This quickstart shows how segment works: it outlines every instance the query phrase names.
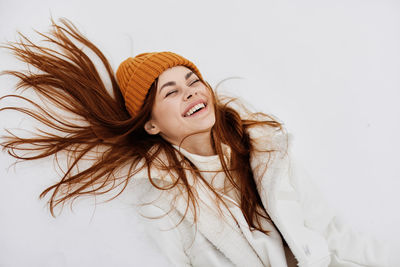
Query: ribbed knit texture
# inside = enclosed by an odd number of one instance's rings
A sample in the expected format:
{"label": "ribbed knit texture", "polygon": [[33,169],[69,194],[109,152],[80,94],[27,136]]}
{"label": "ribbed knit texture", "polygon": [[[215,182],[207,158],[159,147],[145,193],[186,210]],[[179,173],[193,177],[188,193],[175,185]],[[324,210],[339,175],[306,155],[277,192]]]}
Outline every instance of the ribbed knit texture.
{"label": "ribbed knit texture", "polygon": [[151,53],[142,53],[133,58],[131,57],[122,62],[118,68],[116,74],[119,86],[125,101],[125,106],[132,117],[136,116],[140,110],[144,102],[146,95],[152,84],[159,75],[166,70],[172,67],[180,65],[188,67],[202,80],[202,76],[196,66],[192,62],[177,54],[170,52],[153,52]]}

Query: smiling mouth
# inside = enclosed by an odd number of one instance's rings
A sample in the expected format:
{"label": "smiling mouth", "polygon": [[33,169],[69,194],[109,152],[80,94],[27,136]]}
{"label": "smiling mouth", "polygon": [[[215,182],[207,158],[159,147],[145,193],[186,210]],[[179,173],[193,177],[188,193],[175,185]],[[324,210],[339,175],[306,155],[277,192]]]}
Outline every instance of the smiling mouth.
{"label": "smiling mouth", "polygon": [[205,108],[208,105],[205,103],[201,103],[197,104],[189,110],[189,111],[185,113],[184,117],[188,117],[191,116],[196,113]]}

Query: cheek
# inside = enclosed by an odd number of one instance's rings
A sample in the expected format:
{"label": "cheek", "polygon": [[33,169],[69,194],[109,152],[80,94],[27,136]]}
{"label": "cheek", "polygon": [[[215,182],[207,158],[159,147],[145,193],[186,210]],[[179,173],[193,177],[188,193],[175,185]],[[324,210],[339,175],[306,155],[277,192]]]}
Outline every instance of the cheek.
{"label": "cheek", "polygon": [[204,86],[201,91],[201,92],[209,98],[212,102],[213,104],[214,102],[213,92],[212,89],[209,88],[204,85]]}
{"label": "cheek", "polygon": [[170,102],[172,103],[165,103],[157,105],[153,108],[153,113],[152,111],[153,118],[157,121],[162,125],[167,125],[172,123],[176,120],[178,119],[179,112],[177,109],[178,105],[179,104],[175,103]]}

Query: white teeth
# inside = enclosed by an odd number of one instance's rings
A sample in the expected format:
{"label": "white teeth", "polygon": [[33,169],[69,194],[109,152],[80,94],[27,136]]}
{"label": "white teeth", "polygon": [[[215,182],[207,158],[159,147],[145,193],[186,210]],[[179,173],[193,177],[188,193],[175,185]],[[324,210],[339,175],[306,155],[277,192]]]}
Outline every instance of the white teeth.
{"label": "white teeth", "polygon": [[204,103],[200,103],[196,105],[189,110],[185,115],[185,116],[189,116],[191,115],[198,110],[205,107],[205,104]]}

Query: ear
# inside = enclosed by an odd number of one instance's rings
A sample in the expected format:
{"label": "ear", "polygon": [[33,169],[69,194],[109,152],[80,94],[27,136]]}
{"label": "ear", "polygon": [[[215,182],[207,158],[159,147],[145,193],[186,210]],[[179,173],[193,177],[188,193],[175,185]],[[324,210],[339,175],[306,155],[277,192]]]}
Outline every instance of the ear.
{"label": "ear", "polygon": [[151,135],[155,135],[159,133],[160,131],[156,124],[151,120],[150,120],[145,123],[144,128],[147,133]]}

